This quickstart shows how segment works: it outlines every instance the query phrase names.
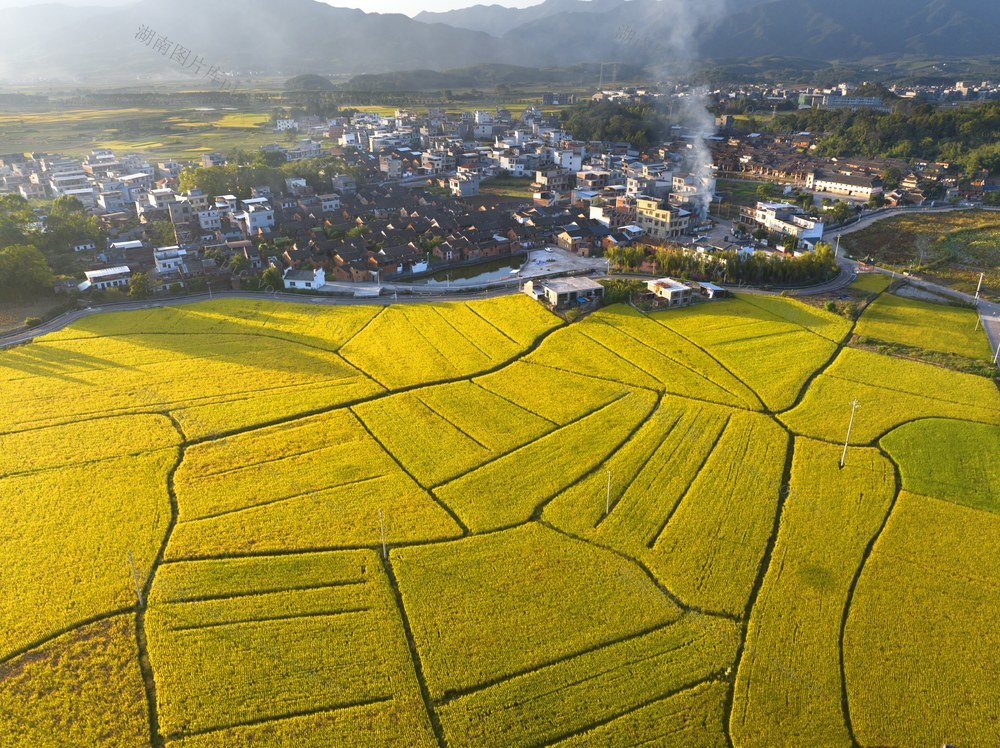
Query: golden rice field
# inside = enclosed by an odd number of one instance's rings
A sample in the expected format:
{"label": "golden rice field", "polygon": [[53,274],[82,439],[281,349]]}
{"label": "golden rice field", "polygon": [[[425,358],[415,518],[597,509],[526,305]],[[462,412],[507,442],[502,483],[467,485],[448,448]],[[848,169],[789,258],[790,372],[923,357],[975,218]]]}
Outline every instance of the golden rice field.
{"label": "golden rice field", "polygon": [[[968,330],[966,311],[898,299],[875,285],[876,300],[856,323],[788,298],[753,296],[651,314],[613,305],[568,324],[523,295],[455,303],[330,306],[228,299],[132,312],[97,313],[0,357],[0,745],[208,748],[263,746],[922,746],[999,744],[1000,394],[993,379],[846,345],[854,334],[972,357],[986,347],[982,331]],[[853,399],[860,401],[841,468]]]}

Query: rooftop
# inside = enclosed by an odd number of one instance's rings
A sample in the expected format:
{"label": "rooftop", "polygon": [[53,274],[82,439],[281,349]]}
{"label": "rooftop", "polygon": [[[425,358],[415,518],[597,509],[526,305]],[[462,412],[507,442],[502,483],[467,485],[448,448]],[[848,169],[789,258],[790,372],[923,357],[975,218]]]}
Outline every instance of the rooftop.
{"label": "rooftop", "polygon": [[594,291],[599,289],[603,290],[603,286],[596,282],[587,278],[579,277],[568,277],[542,281],[539,285],[558,294],[585,292]]}

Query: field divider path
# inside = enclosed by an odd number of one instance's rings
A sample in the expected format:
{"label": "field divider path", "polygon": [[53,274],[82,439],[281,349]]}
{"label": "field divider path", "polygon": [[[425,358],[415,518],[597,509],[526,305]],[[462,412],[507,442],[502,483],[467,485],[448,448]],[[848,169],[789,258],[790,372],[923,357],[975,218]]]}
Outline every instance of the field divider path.
{"label": "field divider path", "polygon": [[538,523],[545,527],[571,539],[589,544],[596,548],[610,552],[627,562],[637,567],[654,585],[661,592],[677,606],[685,612],[691,612],[736,622],[741,622],[740,617],[726,612],[709,610],[701,607],[692,605],[685,602],[662,583],[652,572],[643,561],[617,548],[598,542],[591,538],[582,537],[553,525],[544,520],[538,519]]}
{"label": "field divider path", "polygon": [[50,633],[0,657],[0,668],[16,659],[57,639],[78,629],[119,616],[135,612],[135,606],[130,606],[100,613],[74,622]]}
{"label": "field divider path", "polygon": [[185,631],[200,630],[250,624],[276,622],[312,618],[329,618],[368,612],[373,609],[366,607],[350,608],[334,611],[316,611],[304,613],[298,613],[257,618],[236,619],[197,624],[175,626],[170,629],[173,631]]}
{"label": "field divider path", "polygon": [[[528,448],[540,440],[558,433],[559,431],[570,427],[585,419],[602,411],[628,396],[632,392],[622,392],[609,402],[598,405],[594,409],[581,414],[554,429],[550,430],[527,442],[497,453],[494,457],[468,471],[470,473],[484,468],[521,450]],[[463,476],[458,476],[434,485],[427,489],[432,492],[461,478]],[[534,513],[531,519],[511,524],[500,529],[510,529],[525,524],[535,518]],[[560,489],[557,493],[545,500],[546,504],[565,489]],[[566,487],[568,488],[594,471],[589,472]],[[628,441],[634,433],[634,431],[624,440]],[[630,388],[635,391],[643,388]],[[535,514],[541,511],[536,507]],[[475,534],[484,534],[482,531]]]}
{"label": "field divider path", "polygon": [[[549,335],[563,328],[562,324],[541,333],[530,346],[507,359],[487,369],[458,376],[407,385],[391,390],[387,388],[384,391],[342,402],[335,405],[309,409],[251,425],[191,439],[185,445],[190,446],[222,439],[300,420],[306,418],[344,409],[396,395],[431,387],[464,382],[476,377],[481,377],[498,372],[519,361],[537,349]],[[359,369],[366,376],[376,382],[374,378]],[[358,368],[342,357],[341,358],[353,367]]]}
{"label": "field divider path", "polygon": [[384,704],[392,701],[392,697],[382,697],[366,700],[284,713],[277,715],[257,718],[227,725],[209,727],[184,732],[183,737],[187,738],[196,736],[207,735],[237,728],[250,727],[313,715],[330,713]]}
{"label": "field divider path", "polygon": [[857,738],[852,719],[848,694],[844,645],[847,625],[856,588],[875,545],[881,537],[892,515],[902,490],[902,478],[899,466],[892,456],[879,444],[878,448],[883,458],[887,459],[893,468],[894,478],[894,494],[880,526],[867,543],[860,562],[850,584],[842,616],[838,643],[840,671],[842,710],[849,735],[855,748],[860,748],[861,745]]}
{"label": "field divider path", "polygon": [[477,311],[475,307],[467,302],[463,304],[463,306],[494,329],[503,336],[519,347],[523,345],[512,338],[505,332]]}
{"label": "field divider path", "polygon": [[[693,478],[678,501],[664,519],[661,525],[651,540],[647,542],[646,547],[653,550],[665,531],[678,509],[684,502],[690,493],[695,481],[715,452],[714,448],[707,451],[698,468],[693,474]],[[729,414],[719,433],[717,441],[721,440],[730,424],[733,416]]]}
{"label": "field divider path", "polygon": [[764,554],[760,561],[757,574],[750,592],[741,622],[740,639],[732,669],[732,676],[726,696],[724,708],[724,721],[726,740],[731,747],[735,746],[732,736],[731,723],[735,698],[736,676],[741,664],[747,641],[749,624],[753,608],[759,596],[770,565],[777,541],[786,500],[791,491],[791,485],[795,438],[795,434],[772,414],[768,414],[769,418],[787,433],[787,442],[785,462],[783,469],[781,483],[778,493],[778,501],[772,528]]}
{"label": "field divider path", "polygon": [[770,415],[770,411],[756,390],[734,372],[709,351],[690,338],[675,330],[659,320],[649,317],[656,323],[661,325],[669,331],[677,335],[690,344],[702,352],[747,388],[758,400],[760,407],[760,411]]}
{"label": "field divider path", "polygon": [[[599,529],[604,521],[609,518],[611,514],[626,496],[631,485],[631,480],[629,485],[611,502],[607,513],[601,515],[593,526],[595,530]],[[672,421],[669,427],[662,435],[661,442],[653,451],[646,460],[655,456],[661,446],[673,432],[683,416],[677,415]],[[663,464],[657,472],[657,477],[667,468],[667,464]],[[636,478],[645,469],[645,465],[636,472]],[[603,468],[614,455],[612,455],[601,464]]]}
{"label": "field divider path", "polygon": [[[603,324],[621,333],[647,349],[688,371],[708,383],[731,395],[739,401],[741,396],[719,383],[710,378],[700,371],[684,362],[650,345],[624,328],[617,328],[602,320]],[[716,359],[712,358],[715,363],[719,363]],[[649,372],[645,372],[651,376],[653,375]]]}
{"label": "field divider path", "polygon": [[601,720],[586,725],[576,730],[564,733],[543,744],[546,748],[555,746],[564,741],[590,732],[636,712],[658,702],[680,695],[704,685],[711,683],[724,683],[728,681],[724,671],[719,671],[704,678],[685,683],[678,687],[667,692],[658,694],[629,709],[611,715]]}
{"label": "field divider path", "polygon": [[661,395],[669,395],[721,408],[740,409],[736,406],[686,394],[668,392],[664,389],[625,383],[620,380],[613,379],[592,373],[585,373],[563,368],[552,364],[535,361],[525,361],[524,363],[530,365],[548,369],[579,377],[583,377],[613,384],[638,391],[645,391]]}
{"label": "field divider path", "polygon": [[377,475],[345,482],[336,486],[317,489],[277,498],[246,506],[179,521],[183,524],[191,524],[215,519],[282,503],[304,497],[314,496],[339,490],[345,487],[359,485],[381,479],[384,475]]}
{"label": "field divider path", "polygon": [[413,664],[423,703],[439,746],[445,748],[447,744],[440,720],[435,710],[423,670],[423,665],[418,652],[411,625],[403,603],[401,592],[388,554],[384,555],[379,549],[378,556],[388,580],[393,599],[403,627],[411,660]]}
{"label": "field divider path", "polygon": [[848,347],[858,323],[869,306],[877,299],[889,290],[885,290],[871,296],[866,300],[859,310],[857,316],[852,322],[851,326],[841,341],[837,343],[835,348],[826,362],[819,367],[805,380],[792,404],[787,408],[769,414],[777,416],[790,412],[800,404],[814,381],[828,369],[836,360],[847,346]]}
{"label": "field divider path", "polygon": [[415,394],[414,399],[435,416],[439,418],[448,424],[458,432],[469,439],[476,444],[489,452],[493,451],[488,445],[484,444],[469,433],[454,421],[443,414],[436,409],[417,394]]}
{"label": "field divider path", "polygon": [[[469,382],[483,392],[496,397],[514,406],[529,416],[533,416],[552,424],[556,429],[561,425],[557,422],[539,413],[535,413],[527,409],[522,405],[506,397],[502,394],[498,392],[494,392],[486,388],[479,384],[474,379],[470,379]],[[523,363],[528,364],[528,362]]]}
{"label": "field divider path", "polygon": [[383,444],[355,410],[351,407],[351,413],[368,435],[411,481],[427,493],[434,502],[444,510],[461,531],[463,537],[470,534],[469,529],[453,510],[438,498],[431,488],[426,486],[413,475],[391,451]]}
{"label": "field divider path", "polygon": [[[303,585],[292,585],[287,587],[218,594],[201,595],[164,600],[161,604],[166,605],[222,601],[279,594],[290,592],[295,592],[342,588],[342,587],[357,586],[366,584],[365,580],[359,579]],[[186,563],[184,562],[172,562],[176,563]]]}
{"label": "field divider path", "polygon": [[485,350],[470,336],[464,333],[435,306],[431,307],[431,309],[441,321],[457,335],[465,340],[490,361],[493,357],[489,352]]}
{"label": "field divider path", "polygon": [[[522,668],[468,687],[451,689],[444,692],[433,702],[437,705],[444,705],[450,702],[533,674],[540,671],[555,667],[563,663],[615,646],[645,637],[675,624],[676,620],[665,623],[658,623],[638,631],[596,643],[540,664]],[[587,677],[597,677],[598,673]]]}
{"label": "field divider path", "polygon": [[147,700],[151,743],[154,748],[163,748],[165,741],[160,729],[155,678],[149,656],[145,623],[145,615],[151,590],[158,567],[163,561],[170,538],[179,518],[179,506],[174,483],[175,475],[183,461],[189,443],[180,424],[170,412],[163,412],[169,419],[181,438],[181,443],[177,448],[177,458],[167,475],[167,491],[170,509],[170,518],[160,548],[148,572],[146,580],[142,587],[142,603],[135,606],[136,624],[136,636],[139,664]]}

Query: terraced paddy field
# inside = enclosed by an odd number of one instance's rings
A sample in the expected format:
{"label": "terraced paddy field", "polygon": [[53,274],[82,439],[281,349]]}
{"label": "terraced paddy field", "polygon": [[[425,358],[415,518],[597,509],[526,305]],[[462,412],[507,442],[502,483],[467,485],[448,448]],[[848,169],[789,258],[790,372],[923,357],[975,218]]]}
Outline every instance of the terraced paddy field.
{"label": "terraced paddy field", "polygon": [[[463,303],[328,307],[230,300],[93,316],[0,355],[0,746],[558,746],[995,745],[1000,743],[1000,607],[1000,394],[994,379],[850,346],[855,333],[978,359],[988,350],[961,311],[905,302],[875,287],[878,297],[856,324],[789,299],[752,296],[651,315],[614,305],[568,325],[523,295]],[[853,398],[860,402],[841,466]]]}

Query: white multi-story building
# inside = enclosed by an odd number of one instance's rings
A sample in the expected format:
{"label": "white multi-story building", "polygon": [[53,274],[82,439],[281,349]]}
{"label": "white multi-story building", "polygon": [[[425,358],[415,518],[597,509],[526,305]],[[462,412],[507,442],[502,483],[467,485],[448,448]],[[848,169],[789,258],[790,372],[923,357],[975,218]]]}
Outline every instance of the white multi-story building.
{"label": "white multi-story building", "polygon": [[811,245],[823,238],[824,223],[806,216],[798,206],[785,203],[774,203],[758,202],[753,210],[743,209],[741,216],[741,222],[763,228],[770,232],[785,236],[794,236],[800,243],[804,242]]}

